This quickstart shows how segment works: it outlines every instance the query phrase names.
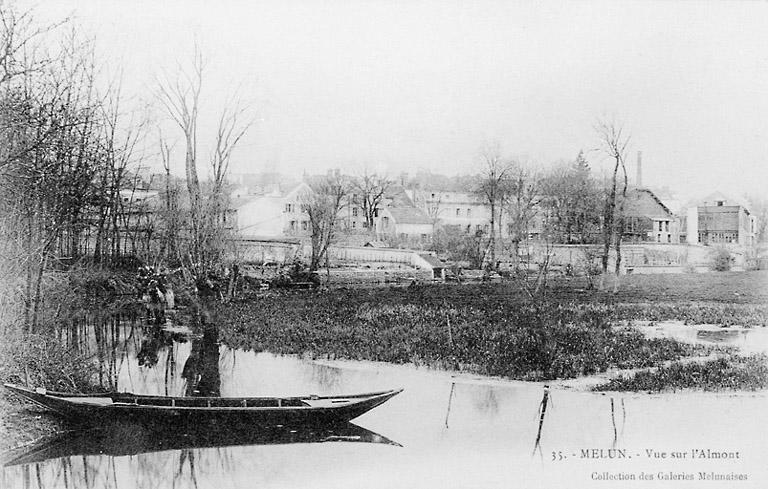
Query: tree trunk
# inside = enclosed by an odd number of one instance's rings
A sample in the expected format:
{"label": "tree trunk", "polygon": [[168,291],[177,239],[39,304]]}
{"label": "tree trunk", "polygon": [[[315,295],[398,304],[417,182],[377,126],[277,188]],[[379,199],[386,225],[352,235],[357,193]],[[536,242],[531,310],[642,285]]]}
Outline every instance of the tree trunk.
{"label": "tree trunk", "polygon": [[496,265],[496,256],[495,249],[496,245],[495,240],[495,223],[496,207],[495,202],[492,201],[490,207],[491,214],[490,221],[490,241],[489,245],[490,249],[490,261],[491,267],[495,269]]}

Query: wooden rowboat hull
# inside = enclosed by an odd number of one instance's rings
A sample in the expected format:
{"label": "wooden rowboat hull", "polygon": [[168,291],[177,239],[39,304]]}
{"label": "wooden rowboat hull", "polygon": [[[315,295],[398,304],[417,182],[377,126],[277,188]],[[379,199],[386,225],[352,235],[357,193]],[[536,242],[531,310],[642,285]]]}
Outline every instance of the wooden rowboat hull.
{"label": "wooden rowboat hull", "polygon": [[127,393],[113,393],[81,395],[26,388],[12,384],[3,384],[6,389],[49,410],[72,422],[91,425],[101,425],[117,421],[161,426],[198,424],[231,426],[236,425],[259,426],[305,425],[347,422],[380,405],[399,393],[402,389],[344,396],[314,396],[275,398],[257,397],[233,398],[177,397],[149,396]]}

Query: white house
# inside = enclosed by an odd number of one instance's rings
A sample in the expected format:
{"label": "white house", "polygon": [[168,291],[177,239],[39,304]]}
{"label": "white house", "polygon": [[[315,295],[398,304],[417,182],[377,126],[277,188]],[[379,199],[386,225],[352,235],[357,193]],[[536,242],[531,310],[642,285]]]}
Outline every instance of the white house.
{"label": "white house", "polygon": [[307,236],[311,234],[311,228],[308,215],[304,212],[302,202],[305,195],[312,193],[311,189],[306,183],[302,182],[281,193],[277,188],[270,193],[262,195],[234,197],[232,205],[236,211],[237,227],[241,236],[273,237],[294,236]]}

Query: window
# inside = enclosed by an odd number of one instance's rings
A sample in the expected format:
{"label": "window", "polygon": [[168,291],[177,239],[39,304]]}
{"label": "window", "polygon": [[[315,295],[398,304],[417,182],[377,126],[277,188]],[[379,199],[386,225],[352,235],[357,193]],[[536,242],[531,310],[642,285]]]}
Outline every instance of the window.
{"label": "window", "polygon": [[657,242],[661,242],[661,234],[657,234],[657,238],[656,240]]}
{"label": "window", "polygon": [[358,215],[358,209],[357,207],[353,207],[352,210],[352,215],[353,217],[357,217]]}
{"label": "window", "polygon": [[664,222],[660,221],[658,223],[658,231],[662,231],[663,229],[662,230],[663,223]]}
{"label": "window", "polygon": [[716,202],[716,204],[719,208],[719,206],[723,206],[724,205],[724,201],[720,200]]}
{"label": "window", "polygon": [[468,218],[471,217],[471,210],[469,207],[466,211],[466,215]]}
{"label": "window", "polygon": [[304,231],[308,230],[308,221],[302,221],[301,224],[302,230],[304,230]]}
{"label": "window", "polygon": [[462,209],[458,208],[456,210],[456,215],[457,217],[460,216],[461,210]]}
{"label": "window", "polygon": [[468,235],[471,231],[471,225],[467,225],[466,228],[466,233],[468,233]]}
{"label": "window", "polygon": [[286,203],[285,206],[285,213],[292,213],[293,211],[293,204],[291,203]]}
{"label": "window", "polygon": [[386,217],[382,217],[382,223],[383,227],[387,228],[389,225],[389,218],[385,216]]}
{"label": "window", "polygon": [[670,243],[672,242],[671,237],[671,235],[667,235],[667,242]]}
{"label": "window", "polygon": [[352,228],[356,228],[356,221],[352,221]]}
{"label": "window", "polygon": [[665,231],[668,232],[669,232],[669,221],[665,221]]}
{"label": "window", "polygon": [[296,227],[296,221],[290,221],[289,227],[291,231],[295,231]]}

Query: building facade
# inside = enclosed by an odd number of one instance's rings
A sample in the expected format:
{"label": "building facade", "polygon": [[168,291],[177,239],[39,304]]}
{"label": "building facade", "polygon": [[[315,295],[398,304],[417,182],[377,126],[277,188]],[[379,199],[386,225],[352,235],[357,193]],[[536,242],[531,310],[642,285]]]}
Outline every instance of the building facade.
{"label": "building facade", "polygon": [[756,219],[746,205],[719,193],[715,193],[704,198],[695,206],[689,208],[686,217],[686,241],[692,244],[715,245],[732,245],[749,246],[754,245],[757,227]]}
{"label": "building facade", "polygon": [[309,217],[302,203],[308,194],[313,192],[307,183],[302,182],[283,192],[275,188],[270,194],[251,196],[241,196],[233,200],[233,206],[236,212],[237,228],[241,236],[253,236],[273,238],[285,236],[311,236],[311,228]]}

